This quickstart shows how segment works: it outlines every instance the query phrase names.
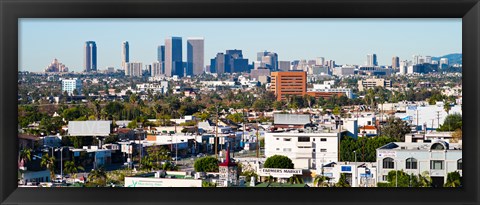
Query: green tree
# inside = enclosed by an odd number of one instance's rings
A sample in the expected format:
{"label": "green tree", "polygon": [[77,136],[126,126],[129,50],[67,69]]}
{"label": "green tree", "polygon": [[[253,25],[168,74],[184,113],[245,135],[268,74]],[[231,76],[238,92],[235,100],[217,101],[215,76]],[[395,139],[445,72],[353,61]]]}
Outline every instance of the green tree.
{"label": "green tree", "polygon": [[84,171],[85,169],[81,166],[76,166],[74,162],[75,161],[68,161],[64,163],[64,167],[63,172],[66,174],[70,174],[74,177],[72,178],[76,178],[76,173],[80,170]]}
{"label": "green tree", "polygon": [[132,120],[129,124],[128,122],[127,128],[134,129],[138,127],[137,121],[136,120]]}
{"label": "green tree", "polygon": [[26,149],[22,149],[19,154],[19,162],[22,162],[23,161],[25,167],[26,162],[31,160],[32,149],[28,148],[24,148]]}
{"label": "green tree", "polygon": [[462,115],[457,113],[453,113],[455,114],[451,114],[446,117],[443,124],[442,124],[438,130],[441,131],[453,131],[458,129],[462,129]]}
{"label": "green tree", "polygon": [[49,157],[48,152],[47,154],[43,155],[41,159],[41,166],[46,168],[49,169],[50,173],[50,178],[52,182],[55,178],[55,171],[54,173],[55,165],[55,159],[52,155],[52,157]]}
{"label": "green tree", "polygon": [[347,180],[346,178],[346,174],[345,173],[341,173],[340,177],[338,181],[335,185],[337,187],[351,187],[351,186]]}
{"label": "green tree", "polygon": [[293,169],[294,167],[294,165],[291,159],[285,156],[281,155],[274,155],[272,156],[267,158],[264,164],[264,167],[267,168],[276,168],[289,169]]}
{"label": "green tree", "polygon": [[231,114],[227,116],[227,120],[228,119],[234,122],[235,123],[240,123],[244,121],[243,114],[241,113],[233,113],[235,114]]}
{"label": "green tree", "polygon": [[214,157],[208,156],[196,160],[194,164],[194,167],[195,171],[200,172],[218,172],[219,170],[218,160]]}
{"label": "green tree", "polygon": [[101,167],[97,169],[93,169],[88,175],[88,182],[89,186],[99,187],[103,187],[106,186],[107,176],[107,175],[103,167]]}
{"label": "green tree", "polygon": [[324,176],[320,175],[316,175],[318,176],[315,176],[314,180],[313,185],[317,187],[327,187],[329,186],[328,182],[330,179],[331,178]]}
{"label": "green tree", "polygon": [[389,117],[387,120],[387,124],[380,128],[381,132],[382,135],[390,137],[395,139],[398,141],[404,141],[405,135],[409,133],[410,133],[411,130],[407,123],[399,118]]}
{"label": "green tree", "polygon": [[447,174],[447,179],[445,185],[444,183],[444,187],[460,187],[462,185],[461,182],[461,177],[459,172],[455,171],[456,172],[451,172]]}

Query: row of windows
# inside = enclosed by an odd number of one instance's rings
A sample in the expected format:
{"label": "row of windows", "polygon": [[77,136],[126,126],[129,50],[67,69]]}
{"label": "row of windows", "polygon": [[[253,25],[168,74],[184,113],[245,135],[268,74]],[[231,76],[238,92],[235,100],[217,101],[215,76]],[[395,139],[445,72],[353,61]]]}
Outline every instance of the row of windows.
{"label": "row of windows", "polygon": [[[283,151],[291,151],[291,148],[283,148]],[[320,152],[327,152],[327,149],[320,149]],[[276,151],[280,151],[280,148],[276,148]],[[301,148],[311,148],[309,147],[298,147]],[[316,149],[313,149],[313,152],[316,152]]]}
{"label": "row of windows", "polygon": [[[430,169],[435,170],[443,170],[444,168],[444,161],[442,160],[431,160],[430,163]],[[406,158],[405,165],[406,169],[417,169],[418,165],[417,166],[418,163],[416,159],[414,158],[408,158],[407,160]],[[393,169],[395,168],[394,159],[390,158],[387,158],[383,159],[383,168],[386,169]],[[458,159],[460,160],[457,160],[457,170],[462,170],[462,159]]]}
{"label": "row of windows", "polygon": [[[298,142],[310,142],[310,137],[298,137]],[[283,138],[283,141],[291,141],[292,138]],[[327,138],[320,138],[320,141],[325,142],[323,141],[327,141]],[[276,140],[278,140],[281,138],[276,138]],[[315,138],[313,138],[313,141],[315,141]]]}

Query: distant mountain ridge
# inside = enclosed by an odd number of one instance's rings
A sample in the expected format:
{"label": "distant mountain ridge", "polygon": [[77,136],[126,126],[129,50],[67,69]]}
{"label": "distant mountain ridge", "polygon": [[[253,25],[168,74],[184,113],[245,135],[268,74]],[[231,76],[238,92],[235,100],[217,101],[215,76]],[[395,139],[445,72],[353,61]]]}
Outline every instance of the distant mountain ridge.
{"label": "distant mountain ridge", "polygon": [[436,60],[439,61],[441,57],[442,58],[447,58],[449,61],[449,65],[458,64],[462,64],[462,54],[460,53],[452,53],[454,54],[449,54],[439,57],[432,57],[432,60]]}

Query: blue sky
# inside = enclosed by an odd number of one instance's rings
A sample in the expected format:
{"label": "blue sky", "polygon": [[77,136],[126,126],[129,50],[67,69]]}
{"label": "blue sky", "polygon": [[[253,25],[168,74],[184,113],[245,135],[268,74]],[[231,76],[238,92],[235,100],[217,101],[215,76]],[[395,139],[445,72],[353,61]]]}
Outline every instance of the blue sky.
{"label": "blue sky", "polygon": [[391,64],[391,56],[399,56],[401,60],[411,60],[414,54],[437,56],[453,53],[461,53],[462,33],[461,18],[456,19],[19,19],[19,70],[42,71],[55,57],[72,71],[83,71],[83,48],[85,41],[93,40],[97,43],[98,69],[102,70],[109,66],[121,67],[121,46],[123,41],[129,41],[130,49],[130,60],[149,64],[156,61],[157,45],[163,45],[166,37],[173,36],[183,37],[183,58],[186,59],[186,37],[205,37],[205,63],[209,64],[210,60],[219,52],[224,52],[228,49],[241,49],[245,58],[255,61],[257,52],[266,50],[278,53],[279,60],[314,59],[318,57],[335,60],[337,64],[365,64],[367,54],[376,52],[379,64],[384,65]]}

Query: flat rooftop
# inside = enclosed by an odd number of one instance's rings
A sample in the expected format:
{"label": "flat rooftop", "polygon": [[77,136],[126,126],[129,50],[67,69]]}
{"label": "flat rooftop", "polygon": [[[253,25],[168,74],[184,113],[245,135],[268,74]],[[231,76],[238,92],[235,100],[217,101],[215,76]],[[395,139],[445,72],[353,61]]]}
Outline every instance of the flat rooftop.
{"label": "flat rooftop", "polygon": [[[413,142],[409,143],[405,142],[393,142],[385,145],[377,149],[380,150],[423,150],[428,151],[433,149],[435,144],[441,144],[443,147],[443,149],[452,150],[462,150],[462,144],[460,143],[447,143],[443,141],[434,142]],[[447,146],[447,148],[444,147]]]}

